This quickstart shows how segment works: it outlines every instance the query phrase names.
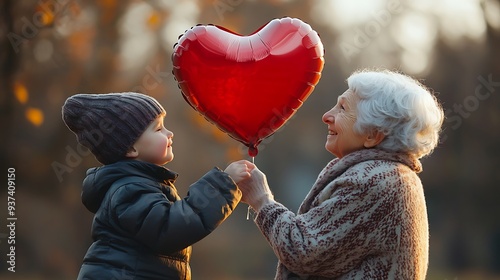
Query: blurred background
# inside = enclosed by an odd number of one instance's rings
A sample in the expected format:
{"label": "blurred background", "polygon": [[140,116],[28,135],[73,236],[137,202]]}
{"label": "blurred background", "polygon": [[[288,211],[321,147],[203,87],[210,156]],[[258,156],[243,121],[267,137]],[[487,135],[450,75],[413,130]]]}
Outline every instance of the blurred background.
{"label": "blurred background", "polygon": [[[168,111],[165,126],[175,133],[175,160],[166,166],[181,174],[176,184],[182,197],[187,193],[189,185],[214,166],[225,168],[230,161],[249,158],[245,147],[218,130],[185,103],[171,73],[172,46],[187,29],[199,23],[220,25],[246,36],[273,19],[287,16],[299,18],[308,23],[320,34],[325,48],[325,66],[322,78],[313,93],[293,118],[276,133],[261,144],[255,162],[267,175],[276,199],[295,212],[323,167],[333,157],[324,148],[327,127],[321,121],[322,114],[333,106],[337,98],[347,87],[345,80],[351,72],[361,68],[385,68],[402,71],[419,79],[434,91],[446,111],[442,143],[431,156],[423,159],[424,172],[420,174],[425,188],[430,226],[430,261],[427,279],[500,279],[500,169],[500,27],[500,0],[322,0],[310,1],[288,0],[153,0],[149,1],[115,0],[86,1],[64,0],[1,0],[0,5],[0,163],[3,176],[0,197],[0,218],[4,226],[7,220],[7,168],[16,168],[16,273],[7,272],[9,228],[0,226],[0,279],[75,279],[83,257],[89,245],[92,216],[80,202],[81,183],[87,168],[100,165],[89,152],[77,145],[76,138],[61,121],[61,106],[67,97],[76,93],[98,93],[136,91],[156,97]],[[252,221],[246,220],[246,205],[242,204],[212,235],[194,245],[192,264],[193,279],[273,279],[277,259]]]}

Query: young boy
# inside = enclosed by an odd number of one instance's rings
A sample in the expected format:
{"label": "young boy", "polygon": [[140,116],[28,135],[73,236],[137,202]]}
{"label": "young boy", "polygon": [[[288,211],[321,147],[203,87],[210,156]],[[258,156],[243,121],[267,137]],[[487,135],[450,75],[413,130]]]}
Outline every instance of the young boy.
{"label": "young boy", "polygon": [[107,94],[78,94],[67,98],[62,110],[63,119],[68,128],[76,134],[78,141],[89,149],[103,166],[89,169],[83,184],[82,201],[88,210],[95,214],[92,227],[93,242],[85,256],[78,279],[191,279],[189,263],[192,245],[209,234],[230,215],[240,200],[241,193],[236,184],[249,176],[254,166],[250,162],[243,160],[232,163],[223,171],[215,167],[191,186],[187,195],[183,200],[178,196],[174,183],[178,175],[161,166],[173,160],[172,144],[173,133],[164,127],[163,122],[166,112],[154,98],[138,93],[111,93]]}

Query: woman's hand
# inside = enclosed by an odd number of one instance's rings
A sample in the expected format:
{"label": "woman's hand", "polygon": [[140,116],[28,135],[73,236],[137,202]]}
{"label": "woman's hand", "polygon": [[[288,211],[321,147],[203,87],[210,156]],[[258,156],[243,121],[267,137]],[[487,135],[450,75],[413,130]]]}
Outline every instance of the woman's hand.
{"label": "woman's hand", "polygon": [[239,161],[233,162],[227,166],[227,168],[223,171],[227,173],[228,173],[233,180],[237,185],[241,181],[250,178],[250,172],[255,168],[254,164],[246,160],[241,160]]}
{"label": "woman's hand", "polygon": [[262,172],[254,165],[253,169],[250,173],[250,177],[238,183],[238,186],[242,192],[242,202],[249,204],[254,210],[254,211],[259,212],[261,208],[265,205],[274,201],[273,195],[268,185],[266,175]]}

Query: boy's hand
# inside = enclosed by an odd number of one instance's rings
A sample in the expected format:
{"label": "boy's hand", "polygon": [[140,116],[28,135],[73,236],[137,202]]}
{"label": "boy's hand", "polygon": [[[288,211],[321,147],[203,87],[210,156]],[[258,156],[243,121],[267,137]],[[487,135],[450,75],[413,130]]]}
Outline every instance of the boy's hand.
{"label": "boy's hand", "polygon": [[254,164],[246,160],[242,160],[234,162],[233,162],[227,166],[227,168],[223,171],[227,173],[228,173],[233,180],[238,184],[241,181],[245,179],[250,178],[250,172],[255,168]]}

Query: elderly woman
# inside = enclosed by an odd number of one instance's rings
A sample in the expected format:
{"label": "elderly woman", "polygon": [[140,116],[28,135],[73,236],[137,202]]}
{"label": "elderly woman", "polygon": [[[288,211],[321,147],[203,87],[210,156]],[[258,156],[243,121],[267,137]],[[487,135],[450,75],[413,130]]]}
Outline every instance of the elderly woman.
{"label": "elderly woman", "polygon": [[423,170],[419,159],[430,154],[437,145],[444,112],[435,97],[419,82],[407,76],[389,71],[363,71],[354,73],[347,79],[348,89],[338,97],[336,105],[322,116],[327,128],[326,150],[336,156],[321,172],[296,214],[274,200],[264,174],[256,168],[252,172],[251,178],[239,185],[243,193],[243,201],[251,206],[256,213],[255,222],[269,243],[279,260],[275,279],[425,279],[428,263],[428,223],[423,188],[417,174]]}

